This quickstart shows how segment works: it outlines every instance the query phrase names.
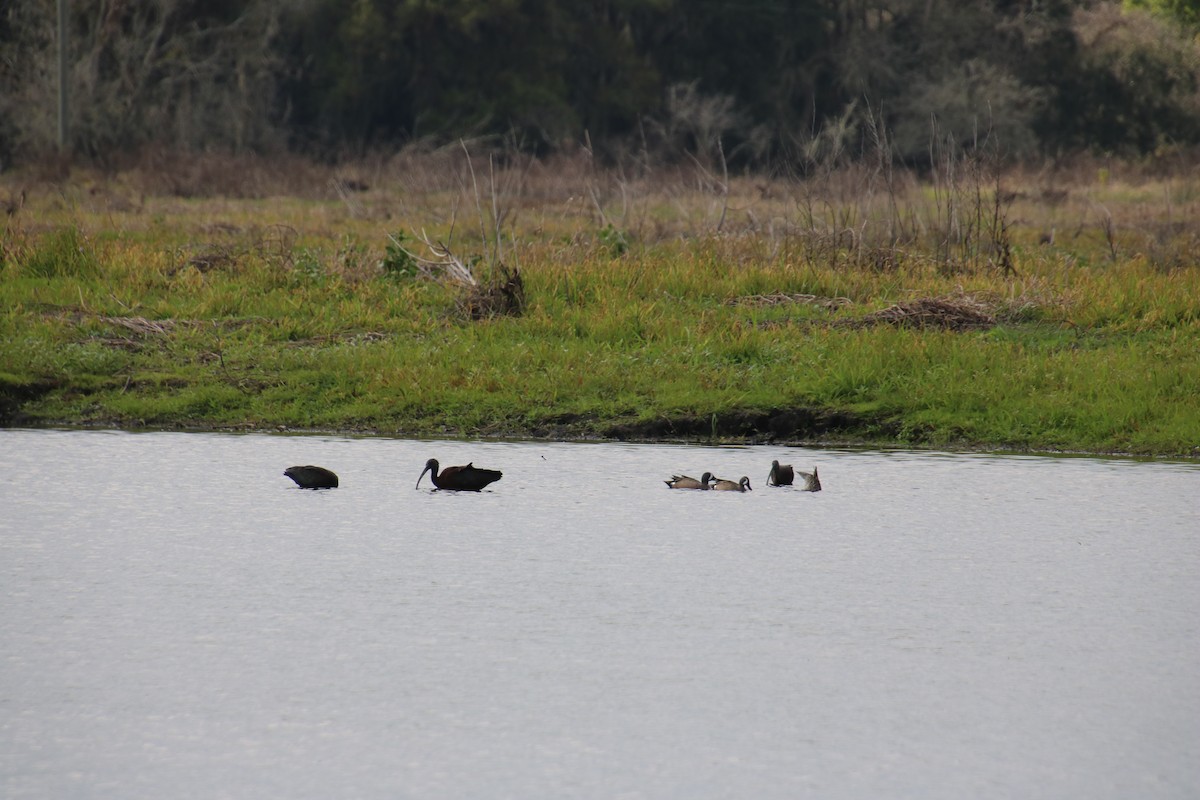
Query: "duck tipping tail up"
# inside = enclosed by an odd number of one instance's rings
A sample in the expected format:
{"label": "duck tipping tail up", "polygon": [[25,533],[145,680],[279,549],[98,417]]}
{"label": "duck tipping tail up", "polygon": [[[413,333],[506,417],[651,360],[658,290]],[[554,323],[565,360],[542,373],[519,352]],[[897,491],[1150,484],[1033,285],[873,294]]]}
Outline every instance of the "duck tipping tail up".
{"label": "duck tipping tail up", "polygon": [[801,478],[804,482],[804,486],[803,491],[818,492],[822,490],[816,466],[811,474],[802,471],[798,473]]}

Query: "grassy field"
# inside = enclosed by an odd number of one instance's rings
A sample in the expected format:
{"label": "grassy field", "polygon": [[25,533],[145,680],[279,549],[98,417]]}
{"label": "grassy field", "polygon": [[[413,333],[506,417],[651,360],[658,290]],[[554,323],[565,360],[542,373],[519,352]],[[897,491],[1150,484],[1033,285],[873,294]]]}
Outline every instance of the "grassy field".
{"label": "grassy field", "polygon": [[0,178],[0,202],[9,210],[0,246],[0,419],[4,424],[361,431],[389,434],[847,443],[1200,457],[1200,178],[1130,174],[1106,165],[1002,173],[963,158],[920,178],[879,168],[814,169],[803,179],[732,177],[694,162],[674,170],[598,170],[584,157],[496,162],[454,149],[338,168],[202,158],[103,175],[76,169],[69,177],[11,173]]}

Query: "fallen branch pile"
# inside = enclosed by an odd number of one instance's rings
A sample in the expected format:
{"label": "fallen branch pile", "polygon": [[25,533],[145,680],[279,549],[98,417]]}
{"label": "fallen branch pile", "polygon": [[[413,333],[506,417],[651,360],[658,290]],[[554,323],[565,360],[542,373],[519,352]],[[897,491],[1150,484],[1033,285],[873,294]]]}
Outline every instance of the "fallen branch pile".
{"label": "fallen branch pile", "polygon": [[854,319],[842,320],[834,324],[849,327],[866,327],[882,324],[888,324],[898,327],[959,331],[988,329],[996,325],[996,319],[983,303],[966,296],[959,297],[923,298],[908,302],[898,303],[882,310]]}

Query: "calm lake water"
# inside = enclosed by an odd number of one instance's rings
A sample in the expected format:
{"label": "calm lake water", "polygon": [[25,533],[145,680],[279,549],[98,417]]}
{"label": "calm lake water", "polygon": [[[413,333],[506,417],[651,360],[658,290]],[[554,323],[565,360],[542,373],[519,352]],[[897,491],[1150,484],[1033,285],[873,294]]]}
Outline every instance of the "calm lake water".
{"label": "calm lake water", "polygon": [[[598,444],[444,442],[341,437],[1,430],[0,447],[7,473],[0,488],[0,798],[217,798],[1196,798],[1200,793],[1200,472],[1196,465],[1105,459]],[[502,469],[505,478],[480,495],[413,489],[429,457]],[[663,478],[706,471],[750,479],[755,491],[742,494],[667,490]],[[822,474],[821,494],[764,486],[774,458]],[[281,474],[288,465],[327,465],[342,477],[337,491],[302,491]]]}

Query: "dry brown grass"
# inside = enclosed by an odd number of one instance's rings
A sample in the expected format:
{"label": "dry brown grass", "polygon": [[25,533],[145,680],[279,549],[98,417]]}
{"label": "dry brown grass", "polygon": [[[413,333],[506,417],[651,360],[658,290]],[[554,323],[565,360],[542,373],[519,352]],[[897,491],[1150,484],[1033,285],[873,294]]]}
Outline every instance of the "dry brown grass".
{"label": "dry brown grass", "polygon": [[[104,217],[109,228],[134,231],[162,223],[192,226],[187,257],[198,270],[226,267],[242,250],[290,252],[299,235],[328,239],[365,233],[381,256],[385,232],[435,230],[473,239],[481,216],[489,223],[481,238],[491,243],[518,230],[523,237],[580,245],[599,242],[602,233],[633,248],[698,238],[755,240],[753,247],[730,246],[728,253],[736,262],[779,258],[892,272],[935,266],[948,275],[989,269],[1009,274],[1044,249],[1045,254],[1114,258],[1140,255],[1165,269],[1183,268],[1200,258],[1200,189],[1183,153],[1170,156],[1171,171],[1157,161],[1143,166],[1085,158],[985,173],[979,170],[956,182],[856,164],[800,177],[724,176],[697,163],[598,165],[584,148],[535,159],[476,142],[437,148],[419,145],[328,166],[292,156],[272,157],[181,154],[150,150],[110,171],[76,167],[57,177],[32,168],[0,175],[6,226],[38,231],[80,211]],[[280,224],[292,228],[277,248],[266,243]]]}
{"label": "dry brown grass", "polygon": [[953,297],[924,298],[898,303],[881,310],[854,319],[837,321],[836,325],[844,327],[867,327],[884,324],[907,328],[959,331],[984,330],[996,325],[996,318],[983,303],[966,296]]}
{"label": "dry brown grass", "polygon": [[741,296],[726,301],[726,305],[737,306],[745,306],[761,308],[796,304],[813,305],[829,310],[836,310],[853,304],[852,300],[846,297],[830,297],[799,293],[778,293]]}
{"label": "dry brown grass", "polygon": [[470,287],[458,301],[459,312],[465,317],[472,320],[488,319],[500,316],[522,316],[526,301],[524,282],[517,268],[510,269],[503,265],[499,265],[494,278],[486,284]]}

